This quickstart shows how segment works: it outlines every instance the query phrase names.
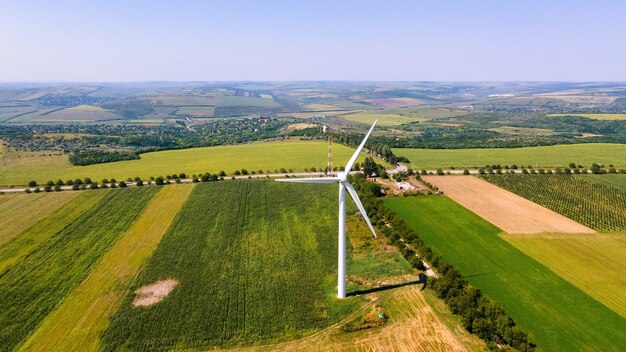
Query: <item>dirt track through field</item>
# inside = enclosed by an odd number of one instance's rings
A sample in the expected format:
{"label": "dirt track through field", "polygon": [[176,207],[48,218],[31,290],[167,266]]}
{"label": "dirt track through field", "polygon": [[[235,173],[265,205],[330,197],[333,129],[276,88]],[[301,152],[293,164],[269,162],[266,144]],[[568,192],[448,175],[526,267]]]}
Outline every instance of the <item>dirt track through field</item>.
{"label": "dirt track through field", "polygon": [[549,232],[554,233],[595,233],[595,231],[579,223],[517,195],[476,177],[466,176],[423,176],[424,180],[437,187],[455,201],[510,234],[529,234]]}
{"label": "dirt track through field", "polygon": [[[408,351],[440,352],[449,351],[473,351],[483,349],[482,343],[475,337],[468,334],[456,323],[452,323],[453,328],[442,321],[425,299],[424,295],[420,291],[421,285],[413,285],[392,290],[380,295],[376,294],[371,294],[365,297],[381,304],[390,316],[390,320],[384,327],[349,333],[344,333],[340,331],[341,322],[315,334],[299,340],[271,345],[238,349],[239,352],[300,351]],[[363,305],[364,310],[371,309],[372,302]],[[352,318],[348,317],[346,321]]]}

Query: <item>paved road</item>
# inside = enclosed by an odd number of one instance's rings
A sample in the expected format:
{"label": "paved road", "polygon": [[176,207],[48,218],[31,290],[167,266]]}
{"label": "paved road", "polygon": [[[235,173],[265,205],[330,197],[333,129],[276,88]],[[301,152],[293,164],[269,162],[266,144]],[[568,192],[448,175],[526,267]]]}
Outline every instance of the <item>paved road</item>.
{"label": "paved road", "polygon": [[[280,173],[262,174],[250,175],[228,176],[223,177],[226,180],[237,179],[260,178],[282,178],[287,176],[292,177],[294,176],[299,177],[323,177],[325,174],[318,172],[300,172],[298,173]],[[0,188],[0,192],[6,193],[25,192],[28,187],[22,187],[16,188]],[[387,171],[390,174],[394,174],[403,171],[407,171],[407,166],[401,165],[395,169]],[[447,174],[448,172],[453,175],[462,175],[464,170],[460,169],[453,170],[449,169],[442,169]],[[182,183],[189,183],[193,182],[191,178],[181,179]],[[471,169],[473,170],[468,170],[470,174],[475,175],[479,173],[478,170]],[[61,186],[62,190],[71,190],[73,186]],[[436,170],[432,169],[426,171],[436,176]],[[131,183],[126,183],[130,186],[134,186],[137,185],[133,182]],[[521,173],[521,170],[517,169],[518,170],[511,170],[517,173]],[[357,173],[357,171],[352,171],[351,174]],[[42,189],[45,185],[38,186]],[[31,188],[29,189],[33,190],[36,188]],[[147,180],[143,183],[147,182]]]}

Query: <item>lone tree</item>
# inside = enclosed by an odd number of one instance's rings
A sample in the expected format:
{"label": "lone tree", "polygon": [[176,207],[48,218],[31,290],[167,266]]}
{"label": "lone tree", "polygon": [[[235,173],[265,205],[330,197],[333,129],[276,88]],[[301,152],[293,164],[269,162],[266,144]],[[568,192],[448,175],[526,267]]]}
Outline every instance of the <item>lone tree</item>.
{"label": "lone tree", "polygon": [[370,157],[366,157],[363,164],[363,169],[364,173],[366,176],[370,176],[375,173],[379,175],[379,170],[378,166],[374,160]]}

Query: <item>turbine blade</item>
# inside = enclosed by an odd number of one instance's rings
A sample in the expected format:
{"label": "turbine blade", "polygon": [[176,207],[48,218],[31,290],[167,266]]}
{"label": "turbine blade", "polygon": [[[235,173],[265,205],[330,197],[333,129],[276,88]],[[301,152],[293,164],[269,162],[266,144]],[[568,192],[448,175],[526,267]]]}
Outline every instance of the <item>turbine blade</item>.
{"label": "turbine blade", "polygon": [[291,178],[277,179],[274,181],[283,182],[304,183],[316,183],[323,184],[336,183],[339,181],[338,178],[334,177],[317,177],[313,178]]}
{"label": "turbine blade", "polygon": [[350,172],[351,169],[355,162],[358,157],[358,156],[365,144],[370,135],[374,128],[377,122],[377,120],[376,120],[371,127],[361,143],[346,165],[345,170],[346,172]]}
{"label": "turbine blade", "polygon": [[377,235],[373,227],[363,206],[360,200],[356,191],[351,184],[350,184],[346,182],[344,184],[350,195],[356,204],[361,214],[365,220],[373,234],[376,239]]}

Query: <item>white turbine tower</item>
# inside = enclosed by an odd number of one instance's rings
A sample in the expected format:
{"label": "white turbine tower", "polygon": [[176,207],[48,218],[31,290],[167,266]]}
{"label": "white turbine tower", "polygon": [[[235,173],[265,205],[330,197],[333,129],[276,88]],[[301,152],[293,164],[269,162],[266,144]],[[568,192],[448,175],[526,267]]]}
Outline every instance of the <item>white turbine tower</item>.
{"label": "white turbine tower", "polygon": [[338,298],[346,298],[346,216],[345,212],[346,206],[346,201],[345,192],[348,191],[368,225],[374,236],[377,238],[376,233],[355,190],[352,185],[347,182],[347,177],[366,142],[374,128],[377,122],[376,120],[346,165],[345,171],[337,173],[337,177],[309,178],[297,178],[277,179],[276,181],[286,182],[307,183],[319,183],[323,184],[332,183],[339,183],[339,202],[338,245]]}

